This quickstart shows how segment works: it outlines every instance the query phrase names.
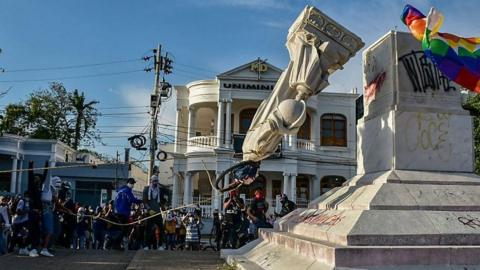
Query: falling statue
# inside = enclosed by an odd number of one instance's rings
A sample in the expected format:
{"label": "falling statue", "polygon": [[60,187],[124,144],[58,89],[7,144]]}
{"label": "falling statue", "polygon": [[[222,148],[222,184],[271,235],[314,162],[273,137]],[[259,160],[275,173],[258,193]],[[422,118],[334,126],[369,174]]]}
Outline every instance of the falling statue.
{"label": "falling statue", "polygon": [[[328,85],[328,76],[340,68],[364,45],[360,38],[345,29],[341,29],[332,20],[315,8],[307,6],[289,29],[286,45],[290,56],[290,61],[287,68],[281,75],[269,97],[260,105],[253,119],[243,144],[243,161],[233,166],[217,177],[215,187],[222,192],[238,188],[242,185],[249,185],[255,180],[261,161],[267,158],[276,151],[284,135],[295,135],[306,119],[307,101],[310,97],[319,93]],[[220,186],[226,174],[230,174],[231,183],[227,186]]]}

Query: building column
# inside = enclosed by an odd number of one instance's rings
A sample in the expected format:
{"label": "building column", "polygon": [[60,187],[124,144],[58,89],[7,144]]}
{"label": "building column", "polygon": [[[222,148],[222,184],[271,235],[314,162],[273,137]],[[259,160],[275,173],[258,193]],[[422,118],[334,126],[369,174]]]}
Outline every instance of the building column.
{"label": "building column", "polygon": [[285,172],[283,174],[284,177],[283,182],[283,192],[281,192],[289,197],[290,197],[289,178],[290,174]]}
{"label": "building column", "polygon": [[290,148],[289,145],[289,135],[283,135],[282,140],[282,150],[281,148],[282,152],[284,150],[288,150]]}
{"label": "building column", "polygon": [[296,179],[297,175],[293,174],[291,174],[290,177],[290,197],[288,198],[294,202],[296,202]]}
{"label": "building column", "polygon": [[188,139],[189,139],[195,136],[195,112],[195,108],[192,106],[189,107],[188,122]]}
{"label": "building column", "polygon": [[319,113],[314,113],[313,116],[313,122],[312,126],[313,130],[313,136],[312,140],[314,143],[316,149],[319,149],[316,147],[319,147],[321,142],[320,127],[320,118],[318,114]]}
{"label": "building column", "polygon": [[172,189],[172,208],[174,208],[178,207],[178,172],[173,172],[172,179],[173,184]]}
{"label": "building column", "polygon": [[[222,200],[221,193],[217,190],[213,188],[212,189],[212,197],[213,195],[212,204],[212,210],[217,209],[220,211],[222,210]],[[217,177],[222,173],[217,171],[216,174]]]}
{"label": "building column", "polygon": [[320,196],[320,178],[317,176],[312,176],[312,200],[315,199]]}
{"label": "building column", "polygon": [[226,105],[226,110],[225,129],[225,147],[231,149],[232,147],[232,143],[231,124],[231,112],[232,100],[227,100]]}
{"label": "building column", "polygon": [[22,156],[19,160],[20,162],[20,167],[18,169],[19,171],[17,179],[16,189],[17,193],[21,194],[22,196],[22,187],[23,167],[23,158]]}
{"label": "building column", "polygon": [[[229,175],[228,174],[224,176],[224,187],[228,186],[230,183]],[[229,192],[224,192],[223,194],[224,198],[227,198],[229,196],[228,193]]]}
{"label": "building column", "polygon": [[183,200],[183,204],[185,205],[190,204],[193,202],[192,185],[192,172],[186,172],[185,177]]}
{"label": "building column", "polygon": [[180,120],[181,110],[177,108],[176,113],[176,117],[175,124],[176,122],[175,129],[175,135],[174,133],[175,138],[174,151],[176,153],[178,153],[180,149],[179,141],[180,137],[179,135],[180,131],[179,122]]}
{"label": "building column", "polygon": [[12,193],[16,193],[17,179],[17,171],[18,159],[15,155],[15,157],[12,157],[12,167],[10,187],[10,192]]}
{"label": "building column", "polygon": [[224,124],[224,119],[223,117],[225,112],[224,111],[225,106],[223,101],[219,101],[218,103],[218,107],[217,112],[218,113],[217,118],[217,147],[222,147],[223,145],[223,140],[224,130],[223,132]]}
{"label": "building column", "polygon": [[294,135],[289,135],[289,145],[291,150],[295,151],[297,148],[297,136],[296,134]]}

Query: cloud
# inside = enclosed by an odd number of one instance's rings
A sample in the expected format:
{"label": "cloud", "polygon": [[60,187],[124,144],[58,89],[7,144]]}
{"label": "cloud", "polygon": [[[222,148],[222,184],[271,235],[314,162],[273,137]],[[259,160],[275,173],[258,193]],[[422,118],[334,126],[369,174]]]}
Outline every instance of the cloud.
{"label": "cloud", "polygon": [[289,21],[263,21],[262,24],[269,27],[274,28],[280,29],[284,30],[289,28],[291,24],[291,22]]}
{"label": "cloud", "polygon": [[[161,104],[158,116],[159,134],[159,140],[164,140],[166,136],[170,136],[174,134],[174,128],[176,116],[176,99],[173,97]],[[148,87],[136,85],[130,85],[122,87],[120,91],[122,98],[127,106],[150,106],[150,101],[151,89]],[[132,119],[126,119],[125,126],[135,126],[146,125],[150,123],[150,117],[148,113],[144,115],[140,115],[145,119],[136,118]],[[130,132],[138,132],[141,128],[136,127],[132,128],[126,127],[121,129],[121,131]],[[139,109],[137,107],[135,111],[148,111],[149,107]]]}
{"label": "cloud", "polygon": [[[145,112],[150,109],[146,107],[142,108],[139,106],[149,106],[150,98],[150,91],[147,87],[135,85],[128,85],[120,87],[118,92],[122,99],[126,107],[139,107],[137,108],[132,108],[130,112]],[[131,126],[146,126],[149,121],[149,114],[139,114],[137,115],[131,115],[136,118],[125,118],[123,122],[124,127],[118,129],[119,132],[125,132],[129,134],[131,131],[130,137],[134,133],[141,132],[143,128],[135,127]]]}
{"label": "cloud", "polygon": [[239,7],[243,7],[251,9],[287,9],[291,8],[291,4],[286,0],[208,0],[200,1],[196,0],[190,2],[199,6],[216,6]]}

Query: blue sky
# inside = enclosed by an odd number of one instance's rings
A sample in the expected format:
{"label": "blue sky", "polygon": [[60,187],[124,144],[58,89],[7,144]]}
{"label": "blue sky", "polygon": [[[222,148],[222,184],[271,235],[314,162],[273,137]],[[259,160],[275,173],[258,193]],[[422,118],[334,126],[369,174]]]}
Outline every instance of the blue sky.
{"label": "blue sky", "polygon": [[[173,84],[184,84],[197,79],[209,79],[220,73],[260,57],[281,68],[288,64],[288,53],[284,45],[288,28],[306,4],[313,5],[362,38],[367,46],[391,29],[406,30],[399,18],[405,4],[410,3],[427,14],[430,6],[435,6],[445,14],[444,32],[450,32],[465,36],[478,36],[478,1],[426,1],[360,0],[356,1],[314,0],[210,0],[145,1],[110,0],[106,1],[41,0],[1,0],[0,5],[0,47],[4,51],[0,55],[0,65],[5,71],[29,68],[56,67],[135,59],[152,54],[150,50],[158,43],[175,58],[174,73],[165,78]],[[153,73],[135,72],[119,75],[77,79],[60,79],[68,89],[79,89],[86,93],[87,98],[100,101],[100,112],[105,113],[145,112],[148,108],[135,108],[109,109],[113,107],[138,106],[147,105],[153,82]],[[8,95],[0,100],[0,105],[21,101],[33,90],[48,87],[48,81],[30,82],[4,82],[9,81],[57,78],[141,70],[147,65],[140,61],[131,61],[112,65],[98,66],[85,68],[27,72],[7,72],[0,75],[0,90],[12,87]],[[118,149],[123,153],[123,146],[128,146],[126,139],[128,132],[139,132],[143,127],[113,128],[120,125],[142,126],[147,123],[146,113],[142,118],[113,117],[103,116],[98,123],[105,137],[124,136],[120,138],[104,138],[106,145],[96,147],[97,151],[112,154]],[[361,54],[357,54],[346,66],[331,77],[331,85],[326,91],[348,92],[355,87],[361,91]],[[170,101],[162,107],[162,123],[174,124],[175,105]],[[161,132],[172,133],[168,128]],[[133,156],[140,157],[133,150]]]}

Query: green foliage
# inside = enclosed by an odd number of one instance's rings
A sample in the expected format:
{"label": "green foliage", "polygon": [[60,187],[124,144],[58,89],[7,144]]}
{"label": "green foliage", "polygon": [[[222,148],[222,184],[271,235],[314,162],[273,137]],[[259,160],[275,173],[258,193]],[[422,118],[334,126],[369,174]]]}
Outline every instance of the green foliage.
{"label": "green foliage", "polygon": [[78,148],[80,144],[91,145],[96,141],[100,141],[96,128],[96,124],[98,113],[94,106],[99,103],[96,101],[91,101],[87,102],[83,92],[79,93],[77,89],[70,93],[61,83],[54,82],[50,84],[49,88],[35,91],[31,93],[26,101],[15,104],[10,104],[6,107],[0,127],[0,133],[9,133],[33,138],[48,139],[57,139],[76,149]]}
{"label": "green foliage", "polygon": [[474,163],[475,167],[475,173],[480,175],[480,95],[474,95],[468,97],[466,101],[463,105],[463,108],[470,111],[470,113],[473,117],[473,131],[474,149],[475,159]]}

